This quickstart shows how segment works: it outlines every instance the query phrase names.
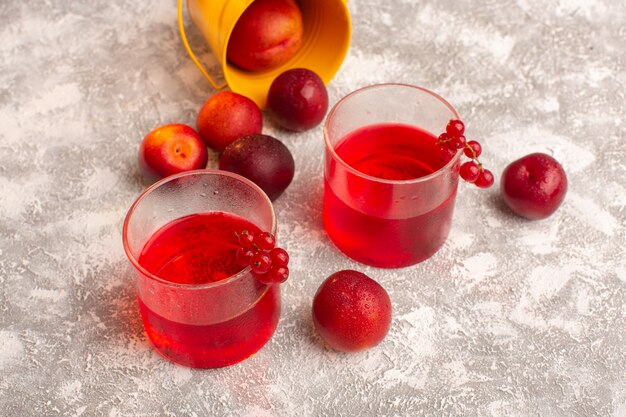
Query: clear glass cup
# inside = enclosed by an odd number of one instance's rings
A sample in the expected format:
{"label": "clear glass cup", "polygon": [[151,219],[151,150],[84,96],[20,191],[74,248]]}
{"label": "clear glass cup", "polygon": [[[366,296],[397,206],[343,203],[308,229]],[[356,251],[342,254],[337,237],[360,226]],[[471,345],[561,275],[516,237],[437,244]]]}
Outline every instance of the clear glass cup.
{"label": "clear glass cup", "polygon": [[258,351],[272,336],[279,320],[281,303],[279,285],[262,285],[253,275],[249,267],[223,280],[202,284],[181,284],[162,279],[148,271],[140,262],[143,249],[150,238],[164,226],[175,220],[196,214],[218,212],[233,214],[250,221],[260,229],[275,234],[276,222],[272,204],[263,191],[252,182],[238,175],[224,171],[198,170],[170,176],[156,183],[144,191],[130,208],[123,226],[123,242],[126,253],[135,270],[134,285],[145,330],[154,347],[165,358],[186,366],[201,368],[213,368],[231,365],[241,361]]}
{"label": "clear glass cup", "polygon": [[[361,129],[379,125],[401,125],[427,132],[436,138],[443,133],[449,120],[460,118],[454,108],[438,95],[423,88],[399,84],[381,84],[363,88],[351,93],[339,101],[330,112],[324,125],[325,151],[325,180],[323,218],[325,230],[336,247],[349,257],[364,264],[387,268],[402,267],[418,263],[430,257],[443,245],[450,231],[459,176],[460,150],[448,160],[443,159],[439,167],[431,173],[417,178],[396,180],[367,175],[351,166],[338,155],[337,150],[347,136]],[[362,152],[375,156],[376,150],[364,141]],[[365,140],[366,135],[359,135],[354,140]],[[433,154],[434,150],[424,150],[424,155]],[[403,143],[410,149],[412,144]]]}

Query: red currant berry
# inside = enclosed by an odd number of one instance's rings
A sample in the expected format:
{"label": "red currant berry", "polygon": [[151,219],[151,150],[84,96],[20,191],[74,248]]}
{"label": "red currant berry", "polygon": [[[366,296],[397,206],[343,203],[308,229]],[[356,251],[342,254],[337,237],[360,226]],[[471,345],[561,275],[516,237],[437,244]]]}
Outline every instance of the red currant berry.
{"label": "red currant berry", "polygon": [[252,271],[257,274],[263,274],[267,273],[270,268],[272,264],[271,258],[268,252],[264,251],[259,251],[252,256],[250,260],[250,266]]}
{"label": "red currant berry", "polygon": [[462,164],[460,167],[459,175],[460,173],[461,178],[470,183],[474,183],[478,178],[481,172],[477,164],[473,161],[469,161]]}
{"label": "red currant berry", "polygon": [[465,136],[461,135],[459,136],[453,137],[452,141],[451,141],[454,148],[459,149],[460,149],[464,148],[466,144],[466,140]]}
{"label": "red currant berry", "polygon": [[456,155],[457,151],[458,150],[454,149],[448,147],[444,147],[443,149],[442,147],[442,159],[446,162],[448,162]]}
{"label": "red currant berry", "polygon": [[273,235],[267,232],[263,232],[257,236],[256,237],[254,241],[254,243],[258,246],[263,250],[270,250],[274,248],[275,244],[275,239]]}
{"label": "red currant berry", "polygon": [[477,186],[481,188],[488,188],[493,185],[494,181],[494,177],[490,170],[486,170],[488,169],[483,169],[479,176],[474,183]]}
{"label": "red currant berry", "polygon": [[250,248],[241,248],[236,251],[236,260],[237,264],[241,267],[245,267],[249,265],[250,265],[250,261],[253,255],[254,255],[254,251]]}
{"label": "red currant berry", "polygon": [[467,145],[464,150],[464,154],[468,157],[474,159],[480,156],[482,151],[482,147],[481,146],[477,141],[471,140],[467,142]]}
{"label": "red currant berry", "polygon": [[265,284],[279,284],[284,282],[288,279],[289,273],[289,268],[282,266],[272,266],[267,273],[259,276],[257,278],[259,281]]}
{"label": "red currant berry", "polygon": [[462,121],[460,120],[450,120],[446,127],[446,132],[449,136],[454,137],[460,136],[464,134],[464,125]]}
{"label": "red currant berry", "polygon": [[252,246],[254,242],[255,236],[254,232],[251,232],[247,230],[245,230],[238,234],[238,241],[240,246],[244,248],[247,248]]}
{"label": "red currant berry", "polygon": [[443,147],[448,145],[451,139],[447,133],[442,133],[438,138],[436,143],[441,146]]}
{"label": "red currant berry", "polygon": [[273,265],[280,266],[287,266],[289,261],[289,256],[286,250],[285,250],[281,248],[275,248],[270,251],[270,256],[272,260]]}

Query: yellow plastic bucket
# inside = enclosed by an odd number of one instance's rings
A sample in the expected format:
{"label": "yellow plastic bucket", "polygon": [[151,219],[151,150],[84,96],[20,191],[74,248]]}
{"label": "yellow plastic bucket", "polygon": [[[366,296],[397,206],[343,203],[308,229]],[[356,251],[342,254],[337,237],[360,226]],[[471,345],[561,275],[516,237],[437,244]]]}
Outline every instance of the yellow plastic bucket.
{"label": "yellow plastic bucket", "polygon": [[253,0],[187,0],[187,6],[190,19],[203,35],[213,53],[220,62],[226,84],[218,85],[207,72],[192,51],[187,41],[183,21],[183,0],[178,0],[178,16],[180,33],[186,49],[192,59],[214,88],[220,89],[228,85],[231,90],[252,99],[261,108],[265,108],[267,93],[272,82],[279,74],[291,68],[307,68],[318,74],[326,85],[331,80],[340,67],[347,53],[351,37],[351,22],[346,0],[297,0],[303,17],[304,35],[303,44],[295,56],[282,66],[267,71],[249,72],[230,64],[226,58],[228,42],[237,21]]}

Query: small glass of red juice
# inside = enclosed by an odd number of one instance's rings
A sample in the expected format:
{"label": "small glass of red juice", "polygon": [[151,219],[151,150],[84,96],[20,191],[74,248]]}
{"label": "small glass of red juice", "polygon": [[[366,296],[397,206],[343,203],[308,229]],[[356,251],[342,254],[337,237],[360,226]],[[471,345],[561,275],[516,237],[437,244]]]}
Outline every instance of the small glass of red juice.
{"label": "small glass of red juice", "polygon": [[272,336],[280,319],[280,286],[262,284],[253,275],[249,266],[244,268],[237,264],[235,253],[239,247],[236,234],[246,230],[258,233],[263,231],[276,234],[276,222],[272,204],[263,191],[252,182],[238,175],[224,171],[198,170],[170,176],[156,183],[143,192],[129,210],[123,226],[123,242],[126,253],[135,270],[134,281],[139,308],[147,336],[159,354],[176,363],[197,368],[216,368],[235,364],[256,353]]}
{"label": "small glass of red juice", "polygon": [[349,257],[359,262],[377,267],[394,268],[416,264],[432,256],[444,243],[450,230],[459,176],[460,150],[453,155],[447,154],[436,142],[450,120],[460,118],[454,108],[438,95],[423,88],[399,84],[382,84],[362,88],[341,99],[330,112],[324,125],[325,147],[325,177],[323,218],[325,230],[336,247]]}

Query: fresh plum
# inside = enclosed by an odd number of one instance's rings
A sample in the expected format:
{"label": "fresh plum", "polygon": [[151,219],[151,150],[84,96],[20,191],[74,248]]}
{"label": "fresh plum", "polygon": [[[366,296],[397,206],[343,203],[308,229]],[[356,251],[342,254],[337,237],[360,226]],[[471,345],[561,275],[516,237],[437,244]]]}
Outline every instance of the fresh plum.
{"label": "fresh plum", "polygon": [[520,216],[533,220],[546,218],[556,211],[564,199],[567,189],[567,180],[565,172],[560,164],[551,156],[541,153],[533,153],[515,161],[508,165],[502,173],[501,186],[501,193],[505,202],[511,210]]}
{"label": "fresh plum", "polygon": [[330,275],[320,286],[314,298],[312,306],[312,312],[314,324],[322,339],[331,347],[337,350],[347,352],[365,350],[378,344],[386,335],[390,327],[391,322],[392,308],[390,298],[383,287],[365,274],[351,270],[343,270]]}
{"label": "fresh plum", "polygon": [[279,140],[267,135],[254,134],[242,137],[225,148],[219,159],[219,169],[233,172],[241,175],[249,179],[259,186],[268,196],[272,201],[279,197],[292,181],[295,167],[292,155],[286,146]]}
{"label": "fresh plum", "polygon": [[262,115],[258,106],[250,99],[234,92],[224,91],[213,95],[206,101],[199,112],[197,119],[197,126],[199,134],[208,146],[218,151],[222,151],[227,146],[238,138],[246,135],[260,133],[262,129]]}
{"label": "fresh plum", "polygon": [[328,97],[326,88],[320,77],[311,70],[300,68],[288,70],[279,75],[272,83],[268,92],[267,105],[270,115],[278,124],[287,129],[295,131],[304,131],[316,126],[323,120],[328,108]]}
{"label": "fresh plum", "polygon": [[278,67],[291,59],[302,45],[304,31],[302,17],[299,7],[294,0],[255,0],[244,12],[238,20],[230,36],[227,51],[227,59],[233,64],[243,69],[251,71],[260,71]]}
{"label": "fresh plum", "polygon": [[196,131],[189,126],[182,124],[167,124],[154,129],[144,137],[140,145],[138,156],[138,160],[141,173],[147,181],[152,182],[173,174],[185,171],[205,168],[207,163],[208,155],[206,146]]}

